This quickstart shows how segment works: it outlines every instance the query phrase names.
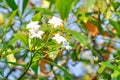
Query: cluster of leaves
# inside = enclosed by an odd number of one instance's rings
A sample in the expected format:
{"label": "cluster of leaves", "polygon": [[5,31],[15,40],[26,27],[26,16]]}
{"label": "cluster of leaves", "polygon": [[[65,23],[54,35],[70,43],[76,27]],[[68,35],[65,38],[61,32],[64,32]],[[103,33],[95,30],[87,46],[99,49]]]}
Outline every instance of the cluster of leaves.
{"label": "cluster of leaves", "polygon": [[[42,4],[38,7],[35,6],[35,4],[28,0],[21,0],[21,4],[20,2],[16,3],[15,0],[0,0],[0,9],[2,9],[6,11],[6,13],[0,13],[0,62],[5,64],[3,65],[7,67],[9,67],[10,71],[8,74],[4,74],[5,67],[2,69],[3,67],[0,68],[0,79],[9,79],[9,76],[16,70],[20,70],[23,74],[17,73],[21,75],[15,79],[21,80],[19,79],[25,79],[29,78],[43,80],[41,79],[47,78],[45,79],[50,78],[52,74],[56,75],[52,78],[63,80],[66,80],[74,78],[69,72],[66,65],[69,59],[71,59],[76,62],[77,61],[84,63],[93,65],[97,65],[99,69],[97,73],[97,70],[94,77],[92,74],[88,73],[88,78],[84,77],[82,78],[85,79],[103,79],[118,80],[120,76],[120,67],[119,54],[120,52],[119,47],[116,47],[115,44],[119,44],[120,40],[119,38],[120,36],[120,23],[119,25],[120,19],[119,20],[120,14],[120,4],[118,1],[114,0],[83,0],[85,1],[79,0],[41,0],[41,3],[44,3],[44,5],[49,5],[48,7],[44,8],[42,8]],[[26,30],[26,26],[29,22],[27,21],[27,16],[33,14],[34,14],[31,19],[30,21],[39,21],[39,23],[42,27],[40,28],[45,31],[45,33],[42,40],[35,38],[31,40],[29,38],[29,33],[27,29]],[[71,51],[64,50],[59,48],[59,44],[58,46],[55,41],[50,40],[50,39],[56,32],[60,32],[61,33],[71,42],[71,46],[73,47]],[[62,27],[58,29],[53,30],[52,26],[51,26],[47,23],[51,16],[58,14],[64,22],[64,28]],[[76,18],[76,20],[70,24],[76,23],[79,27],[80,31],[79,32],[71,30],[67,28],[65,28],[69,26],[67,23],[69,22],[69,15],[71,15]],[[92,52],[92,56],[96,58],[97,59],[91,59],[83,58],[79,55],[85,54],[85,50],[89,50]],[[63,71],[63,72],[68,75],[60,76],[60,73],[56,73],[57,68]],[[105,41],[102,43],[97,43],[97,40],[96,42],[98,36],[102,36],[102,39]],[[49,65],[50,72],[47,71],[46,65]],[[7,35],[13,35],[8,39]],[[60,62],[61,60],[61,64],[57,64],[59,60]],[[110,55],[114,57],[111,59]],[[40,73],[38,73],[39,71],[39,66],[40,68]],[[20,68],[17,66],[21,66]],[[19,24],[17,22],[18,20]],[[12,34],[9,33],[12,32]],[[66,56],[66,58],[63,57]],[[50,32],[53,31],[52,33]],[[33,71],[34,73],[31,72]],[[43,77],[45,78],[40,78]]]}

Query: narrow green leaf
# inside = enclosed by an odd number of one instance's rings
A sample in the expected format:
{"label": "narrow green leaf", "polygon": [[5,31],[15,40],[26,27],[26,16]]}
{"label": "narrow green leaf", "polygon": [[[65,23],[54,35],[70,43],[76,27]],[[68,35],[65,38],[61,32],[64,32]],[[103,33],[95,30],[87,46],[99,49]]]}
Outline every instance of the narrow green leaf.
{"label": "narrow green leaf", "polygon": [[110,68],[114,70],[116,70],[120,72],[120,68],[118,68],[118,67],[113,65],[109,62],[101,62],[100,65]]}
{"label": "narrow green leaf", "polygon": [[118,22],[115,21],[111,19],[109,20],[111,24],[115,29],[119,34],[120,32],[120,24],[119,26]]}
{"label": "narrow green leaf", "polygon": [[18,34],[20,33],[16,34],[15,33],[14,37],[19,40],[26,46],[28,46],[28,40],[27,36],[23,35],[25,34]]}
{"label": "narrow green leaf", "polygon": [[7,3],[10,7],[10,9],[11,7],[13,11],[17,9],[17,5],[14,0],[6,0]]}
{"label": "narrow green leaf", "polygon": [[13,12],[10,17],[8,23],[4,26],[6,26],[6,28],[10,26],[10,24],[12,21],[12,20],[16,15],[18,10],[17,10],[13,11]]}
{"label": "narrow green leaf", "polygon": [[9,47],[11,45],[15,42],[16,42],[17,38],[16,40],[13,36],[9,41],[8,43],[4,44],[3,49],[2,47],[2,52],[6,51]]}
{"label": "narrow green leaf", "polygon": [[98,71],[98,73],[102,73],[104,71],[105,67],[106,66],[101,66]]}
{"label": "narrow green leaf", "polygon": [[1,61],[0,62],[7,64],[11,64],[14,65],[23,66],[23,67],[27,65],[23,64],[20,64],[15,62],[11,62]]}
{"label": "narrow green leaf", "polygon": [[23,0],[22,10],[22,14],[23,14],[26,7],[29,0]]}
{"label": "narrow green leaf", "polygon": [[75,38],[77,40],[83,45],[86,47],[88,46],[88,42],[85,36],[85,35],[82,34],[72,30],[69,30],[69,31]]}
{"label": "narrow green leaf", "polygon": [[57,67],[65,72],[65,73],[68,77],[72,77],[72,75],[64,68],[62,67],[64,66],[60,66],[55,63],[48,60],[44,59],[45,61]]}
{"label": "narrow green leaf", "polygon": [[7,52],[7,54],[3,55],[3,58],[11,54],[14,54],[20,52],[20,50],[23,50],[23,48],[17,48],[19,49],[15,49],[11,51]]}
{"label": "narrow green leaf", "polygon": [[37,77],[38,73],[38,62],[34,62],[31,66],[31,68],[34,72]]}

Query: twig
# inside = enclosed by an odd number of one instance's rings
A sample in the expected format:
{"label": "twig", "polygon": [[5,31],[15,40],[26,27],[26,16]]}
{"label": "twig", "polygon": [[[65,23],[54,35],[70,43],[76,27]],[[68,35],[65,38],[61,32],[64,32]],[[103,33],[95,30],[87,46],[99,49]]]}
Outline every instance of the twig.
{"label": "twig", "polygon": [[20,77],[19,76],[18,80],[21,80],[27,72],[29,69],[32,63],[33,57],[34,59],[35,53],[32,57],[32,53],[31,56],[30,62],[28,62],[28,66],[27,67]]}
{"label": "twig", "polygon": [[[42,73],[41,71],[39,76],[42,77],[46,77],[46,78],[53,74],[53,73],[60,68],[57,67],[53,67],[55,68],[51,71],[47,73]],[[67,58],[66,60],[64,60],[59,64],[57,65],[61,66],[65,64],[68,60]]]}

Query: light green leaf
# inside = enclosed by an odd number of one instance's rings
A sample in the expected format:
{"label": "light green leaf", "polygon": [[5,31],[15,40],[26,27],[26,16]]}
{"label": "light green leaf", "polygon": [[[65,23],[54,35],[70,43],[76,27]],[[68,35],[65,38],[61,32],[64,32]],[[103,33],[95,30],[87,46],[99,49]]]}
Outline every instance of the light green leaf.
{"label": "light green leaf", "polygon": [[1,62],[7,64],[15,65],[20,66],[26,67],[25,66],[27,65],[25,64],[21,64],[14,62],[2,61],[0,61]]}
{"label": "light green leaf", "polygon": [[85,0],[86,2],[86,7],[90,9],[92,6],[93,8],[93,6],[95,2],[95,0]]}
{"label": "light green leaf", "polygon": [[120,72],[120,68],[118,68],[118,67],[113,65],[109,62],[101,62],[100,65],[103,66],[107,67],[111,69],[116,70]]}
{"label": "light green leaf", "polygon": [[105,0],[97,0],[96,5],[100,10],[100,11],[104,13],[105,12],[107,8],[107,4]]}
{"label": "light green leaf", "polygon": [[[16,57],[15,59],[14,54],[9,54],[11,55],[7,55],[7,58],[8,62],[16,62]],[[11,67],[14,65],[9,64],[10,68]]]}
{"label": "light green leaf", "polygon": [[72,4],[74,0],[57,0],[56,2],[56,6],[58,10],[58,12],[59,12],[61,17],[63,20],[67,18],[71,9],[72,5]]}
{"label": "light green leaf", "polygon": [[32,17],[32,21],[40,21],[41,19],[41,15],[42,14],[38,13],[36,14]]}
{"label": "light green leaf", "polygon": [[7,54],[4,54],[3,57],[5,57],[9,55],[14,54],[20,52],[20,50],[23,50],[23,48],[17,48],[19,49],[15,49],[7,52]]}
{"label": "light green leaf", "polygon": [[105,67],[106,66],[101,66],[98,71],[98,73],[102,73],[104,71]]}
{"label": "light green leaf", "polygon": [[17,33],[19,34],[14,34],[14,37],[19,40],[26,46],[28,46],[28,37],[23,34],[21,34]]}
{"label": "light green leaf", "polygon": [[119,26],[118,22],[115,21],[111,19],[110,20],[109,19],[110,23],[119,34],[120,32],[120,24]]}
{"label": "light green leaf", "polygon": [[59,51],[53,51],[48,53],[49,57],[53,60],[57,57]]}
{"label": "light green leaf", "polygon": [[16,15],[18,10],[14,10],[16,11],[13,11],[10,17],[8,22],[5,26],[7,27],[5,28],[9,27],[12,21],[12,20]]}
{"label": "light green leaf", "polygon": [[78,32],[71,30],[68,31],[75,37],[76,41],[77,40],[83,45],[86,47],[88,46],[88,42],[85,36],[85,35],[82,34]]}

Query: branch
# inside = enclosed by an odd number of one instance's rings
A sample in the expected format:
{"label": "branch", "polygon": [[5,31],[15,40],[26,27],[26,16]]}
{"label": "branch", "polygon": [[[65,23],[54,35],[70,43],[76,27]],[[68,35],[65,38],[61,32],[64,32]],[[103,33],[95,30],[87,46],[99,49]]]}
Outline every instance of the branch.
{"label": "branch", "polygon": [[[46,78],[53,74],[53,73],[60,68],[57,67],[53,67],[55,68],[51,71],[47,73],[42,73],[41,71],[39,76],[42,77],[46,77]],[[67,58],[66,60],[64,60],[59,64],[57,65],[60,66],[61,66],[65,64],[68,60]]]}

